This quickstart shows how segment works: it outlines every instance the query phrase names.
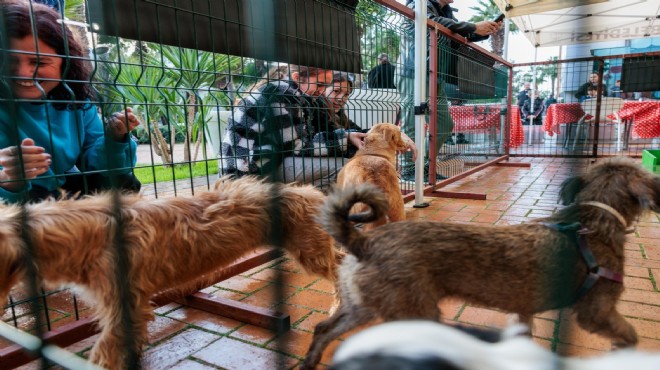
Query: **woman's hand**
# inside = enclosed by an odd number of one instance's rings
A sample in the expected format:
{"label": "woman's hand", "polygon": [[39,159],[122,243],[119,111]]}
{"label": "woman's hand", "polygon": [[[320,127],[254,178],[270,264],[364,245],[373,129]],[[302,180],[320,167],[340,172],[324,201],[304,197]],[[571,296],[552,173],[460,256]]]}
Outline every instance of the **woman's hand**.
{"label": "woman's hand", "polygon": [[356,132],[349,132],[348,135],[348,142],[352,144],[359,149],[360,149],[364,146],[364,142],[363,140],[367,135],[366,133]]}
{"label": "woman's hand", "polygon": [[128,133],[140,125],[140,122],[130,107],[127,107],[125,111],[120,111],[113,114],[107,119],[105,127],[106,131],[110,136],[112,138],[117,141],[122,141]]}
{"label": "woman's hand", "polygon": [[412,139],[410,139],[402,130],[401,134],[402,140],[408,143],[408,148],[402,152],[412,151],[413,157],[413,161],[416,161],[418,153],[418,149],[416,145]]}
{"label": "woman's hand", "polygon": [[21,151],[23,162],[24,174],[21,168],[19,149],[17,146],[8,147],[0,150],[0,166],[2,166],[0,173],[0,187],[12,191],[19,191],[24,185],[23,180],[32,179],[48,171],[49,167],[52,162],[51,155],[45,152],[45,148],[35,145],[33,139],[27,138],[21,142]]}

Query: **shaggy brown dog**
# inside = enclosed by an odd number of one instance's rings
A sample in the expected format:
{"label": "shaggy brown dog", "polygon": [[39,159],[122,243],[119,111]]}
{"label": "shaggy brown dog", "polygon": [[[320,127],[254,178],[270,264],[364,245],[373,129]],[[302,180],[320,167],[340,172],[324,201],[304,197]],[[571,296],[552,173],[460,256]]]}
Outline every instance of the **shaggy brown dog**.
{"label": "shaggy brown dog", "polygon": [[[396,168],[396,157],[397,151],[408,149],[408,143],[402,139],[401,131],[398,126],[388,123],[378,123],[370,129],[364,141],[364,146],[357,151],[355,155],[341,170],[338,175],[337,184],[339,188],[366,183],[370,183],[381,189],[388,199],[389,209],[386,216],[372,223],[365,225],[364,230],[367,231],[388,222],[400,221],[405,220],[404,203]],[[357,205],[353,211],[361,212],[367,209],[365,205]]]}
{"label": "shaggy brown dog", "polygon": [[[272,226],[276,225],[281,232],[283,248],[307,271],[334,280],[339,255],[334,248],[334,240],[314,221],[326,196],[311,186],[289,186],[275,185],[252,178],[247,177],[236,180],[219,179],[214,190],[193,196],[150,200],[134,196],[121,196],[121,227],[129,264],[127,268],[130,293],[134,306],[132,335],[138,336],[135,350],[138,354],[147,337],[147,323],[154,318],[149,301],[155,293],[184,284],[232,262],[246,253],[268,244]],[[117,261],[112,247],[118,221],[112,216],[114,208],[110,193],[72,201],[50,201],[25,206],[27,223],[23,225],[20,218],[21,209],[17,206],[0,207],[0,299],[5,300],[11,288],[25,277],[25,244],[21,237],[21,227],[25,227],[36,254],[34,263],[42,280],[49,286],[71,285],[82,290],[85,298],[93,302],[102,332],[89,357],[94,363],[110,369],[123,369],[125,331],[121,318],[122,304],[116,281]],[[279,194],[278,201],[272,206],[275,193]]]}
{"label": "shaggy brown dog", "polygon": [[[531,223],[508,226],[475,226],[461,224],[423,221],[389,223],[366,233],[359,232],[350,224],[348,212],[355,202],[366,202],[374,214],[350,216],[354,220],[364,222],[377,218],[386,211],[386,202],[378,190],[364,185],[331,195],[322,214],[322,224],[349,252],[339,268],[339,282],[340,306],[333,316],[318,324],[303,369],[312,369],[318,362],[324,349],[334,339],[346,332],[377,317],[387,321],[406,319],[438,319],[440,314],[437,302],[446,297],[457,297],[474,304],[519,314],[521,319],[529,324],[534,313],[572,305],[581,328],[609,337],[619,346],[630,346],[637,343],[636,331],[617,311],[615,306],[624,288],[622,283],[601,278],[579,298],[579,293],[590,272],[594,275],[610,270],[622,274],[624,266],[624,246],[626,230],[645,210],[660,211],[660,179],[629,160],[617,159],[593,166],[585,175],[568,179],[562,184],[561,197],[565,204],[571,204],[550,217]],[[577,238],[583,238],[599,266],[588,270],[578,246]],[[554,224],[570,224],[564,232],[555,230]]]}

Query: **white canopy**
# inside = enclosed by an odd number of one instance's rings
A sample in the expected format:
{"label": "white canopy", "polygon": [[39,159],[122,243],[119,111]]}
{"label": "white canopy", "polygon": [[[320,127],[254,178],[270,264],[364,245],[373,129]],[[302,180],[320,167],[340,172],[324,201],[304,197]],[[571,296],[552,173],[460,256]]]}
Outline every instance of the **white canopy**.
{"label": "white canopy", "polygon": [[594,42],[612,41],[660,36],[660,0],[495,0],[498,6],[519,28],[535,46],[553,46]]}

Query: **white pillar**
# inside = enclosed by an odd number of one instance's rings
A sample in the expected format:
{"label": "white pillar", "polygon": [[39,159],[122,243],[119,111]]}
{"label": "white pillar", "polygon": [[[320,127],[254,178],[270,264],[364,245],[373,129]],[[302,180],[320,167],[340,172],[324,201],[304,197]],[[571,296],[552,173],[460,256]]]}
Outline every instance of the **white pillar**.
{"label": "white pillar", "polygon": [[[536,74],[537,66],[538,65],[534,65],[532,69],[533,79],[530,100],[530,112],[534,112],[534,101],[538,93],[536,84],[537,84]],[[534,137],[534,128],[533,124],[534,118],[529,117],[529,126],[528,133],[529,131],[528,140],[528,145],[532,145]],[[538,48],[539,47],[535,46],[534,61],[536,64],[538,53]]]}
{"label": "white pillar", "polygon": [[[427,17],[427,0],[415,0],[415,66],[414,93],[414,105],[418,106],[426,100],[426,79],[428,74],[426,61],[427,53],[427,27],[426,23]],[[424,156],[425,148],[424,115],[415,115],[415,142],[419,151],[415,166],[415,205],[420,205],[423,203],[424,173]]]}

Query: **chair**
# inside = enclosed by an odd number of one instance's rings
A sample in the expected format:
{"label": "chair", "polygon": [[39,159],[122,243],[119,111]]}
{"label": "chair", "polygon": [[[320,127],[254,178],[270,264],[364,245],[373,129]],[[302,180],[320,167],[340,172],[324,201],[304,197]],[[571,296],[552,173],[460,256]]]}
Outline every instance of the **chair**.
{"label": "chair", "polygon": [[[618,115],[618,112],[623,105],[624,99],[612,97],[602,97],[600,104],[600,108],[599,123],[612,122],[616,123],[617,139],[617,149],[618,151],[622,150],[622,139],[623,133],[621,120]],[[596,122],[597,103],[597,99],[589,99],[580,104],[585,114],[580,118],[576,124],[575,134],[572,149],[575,150],[577,143],[583,135],[582,132],[589,125]],[[585,143],[588,138],[589,134],[588,128],[584,135]],[[612,114],[615,118],[613,121],[607,117]]]}

